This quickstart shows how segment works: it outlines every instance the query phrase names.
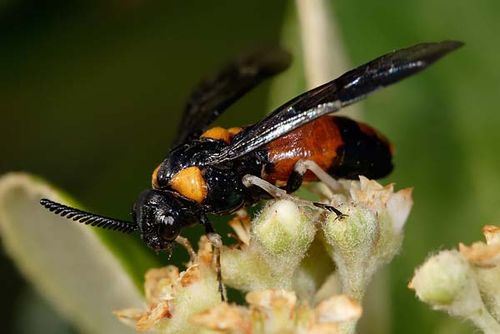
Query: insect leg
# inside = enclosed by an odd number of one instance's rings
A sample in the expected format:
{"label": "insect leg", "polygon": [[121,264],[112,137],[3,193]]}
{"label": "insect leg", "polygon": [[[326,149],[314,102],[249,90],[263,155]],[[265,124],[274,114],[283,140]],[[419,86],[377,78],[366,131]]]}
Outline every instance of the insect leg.
{"label": "insect leg", "polygon": [[[309,170],[317,176],[319,180],[328,186],[332,191],[340,190],[340,187],[337,180],[336,180],[328,174],[315,162],[311,160],[299,160],[295,165],[293,170],[287,181],[286,188],[287,194],[296,191],[301,185],[303,181],[303,177],[305,173]],[[317,207],[326,210],[333,212],[339,217],[344,217],[345,215],[333,206],[317,202],[312,203]]]}
{"label": "insect leg", "polygon": [[315,162],[311,160],[299,160],[295,165],[293,171],[289,177],[287,181],[286,187],[286,191],[289,193],[296,191],[302,183],[304,174],[309,170],[316,175],[321,182],[327,185],[330,189],[334,191],[338,191],[341,189],[337,180],[336,180],[327,173]]}
{"label": "insect leg", "polygon": [[313,202],[314,206],[328,211],[333,212],[337,215],[337,218],[343,218],[349,216],[345,214],[344,214],[340,211],[334,207],[330,205],[318,202]]}
{"label": "insect leg", "polygon": [[242,181],[245,186],[248,187],[256,186],[262,189],[275,198],[280,199],[288,199],[299,204],[310,207],[323,209],[329,211],[334,212],[340,218],[345,216],[342,212],[331,206],[323,203],[313,202],[308,201],[300,199],[289,194],[284,190],[280,188],[275,186],[268,182],[258,177],[253,175],[248,174],[243,177]]}
{"label": "insect leg", "polygon": [[178,244],[184,247],[187,251],[189,255],[190,259],[191,262],[195,262],[196,257],[197,259],[197,255],[196,253],[193,249],[191,244],[188,240],[188,239],[181,236],[177,236],[175,240]]}
{"label": "insect leg", "polygon": [[214,255],[215,265],[217,276],[218,286],[221,297],[221,301],[225,303],[225,290],[224,286],[222,282],[221,259],[221,255],[222,245],[223,245],[221,236],[217,233],[215,231],[209,220],[204,215],[201,222],[205,228],[205,232],[213,248]]}
{"label": "insect leg", "polygon": [[248,188],[255,186],[262,189],[270,195],[275,198],[281,199],[290,198],[291,196],[284,190],[271,184],[263,179],[253,175],[247,174],[242,178],[242,183]]}

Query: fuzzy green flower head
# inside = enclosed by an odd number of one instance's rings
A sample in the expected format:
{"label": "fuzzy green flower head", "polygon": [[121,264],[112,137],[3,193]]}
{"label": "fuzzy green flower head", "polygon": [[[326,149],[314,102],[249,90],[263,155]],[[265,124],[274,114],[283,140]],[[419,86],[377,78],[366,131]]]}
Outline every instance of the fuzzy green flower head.
{"label": "fuzzy green flower head", "polygon": [[500,333],[500,228],[491,225],[482,228],[487,242],[475,242],[470,247],[460,243],[457,250],[443,251],[429,258],[421,267],[417,269],[409,287],[414,289],[418,298],[432,306],[433,308],[445,311],[451,315],[470,320],[485,333]]}
{"label": "fuzzy green flower head", "polygon": [[306,208],[300,208],[297,204],[290,200],[271,201],[253,222],[253,235],[258,242],[264,247],[265,251],[275,256],[296,256],[304,252],[312,241],[315,233],[315,229],[312,219],[314,213]]}
{"label": "fuzzy green flower head", "polygon": [[119,319],[132,326],[138,331],[150,331],[160,333],[231,333],[235,334],[254,333],[292,333],[343,334],[342,325],[351,321],[357,321],[363,312],[360,304],[352,298],[344,295],[333,295],[314,305],[300,301],[293,290],[277,289],[252,290],[246,294],[246,306],[221,302],[217,289],[216,275],[211,263],[212,254],[210,242],[204,237],[200,240],[199,251],[191,260],[186,269],[182,272],[176,267],[171,265],[163,268],[151,269],[145,274],[145,297],[147,305],[145,309],[130,308],[114,312]]}
{"label": "fuzzy green flower head", "polygon": [[322,225],[322,230],[328,251],[337,266],[343,292],[360,300],[364,293],[366,287],[375,271],[394,257],[400,249],[403,238],[403,227],[407,219],[412,206],[411,189],[409,188],[395,192],[392,184],[385,187],[374,181],[361,177],[359,181],[339,181],[334,193],[329,194],[330,203],[346,215],[340,218],[333,214],[328,215]]}
{"label": "fuzzy green flower head", "polygon": [[224,248],[222,256],[222,271],[224,282],[232,287],[246,291],[275,288],[290,289],[293,284],[293,280],[296,270],[305,256],[314,238],[316,231],[315,223],[318,210],[314,210],[300,206],[292,200],[269,201],[263,209],[251,223],[248,219],[234,219],[231,223],[240,242],[238,245]]}
{"label": "fuzzy green flower head", "polygon": [[418,298],[425,302],[432,304],[436,308],[447,306],[452,304],[466,287],[471,283],[470,271],[469,265],[465,259],[463,259],[457,251],[442,251],[425,262],[416,272],[409,286],[416,291]]}

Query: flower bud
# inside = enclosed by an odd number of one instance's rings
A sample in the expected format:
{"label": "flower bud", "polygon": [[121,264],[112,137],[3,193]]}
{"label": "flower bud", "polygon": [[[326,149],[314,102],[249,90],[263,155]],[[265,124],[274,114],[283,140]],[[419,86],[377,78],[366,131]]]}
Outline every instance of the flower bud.
{"label": "flower bud", "polygon": [[249,237],[243,235],[243,239],[249,239],[249,245],[243,243],[238,247],[226,247],[222,254],[222,267],[223,281],[230,286],[245,291],[274,288],[292,289],[294,274],[314,238],[315,232],[313,211],[299,206],[291,200],[280,200],[278,201],[271,201],[253,221],[252,230]]}
{"label": "flower bud", "polygon": [[337,266],[342,292],[360,301],[372,276],[380,266],[390,261],[400,249],[402,241],[402,230],[412,205],[411,189],[405,189],[394,193],[392,184],[384,187],[376,182],[360,176],[360,181],[347,181],[339,182],[341,188],[340,195],[333,195],[330,203],[337,208],[347,216],[340,218],[333,214],[328,215],[322,226],[325,241],[329,252]]}
{"label": "flower bud", "polygon": [[440,308],[452,305],[463,292],[467,288],[473,288],[473,283],[470,276],[470,268],[467,262],[455,251],[443,251],[429,259],[417,270],[409,286],[414,289],[418,297],[423,301],[432,305],[437,308]]}
{"label": "flower bud", "polygon": [[272,203],[264,208],[259,217],[255,219],[254,224],[253,235],[263,247],[266,252],[273,256],[288,257],[294,257],[305,252],[314,237],[315,229],[311,221],[305,211],[301,211],[295,203],[289,200],[279,200]]}
{"label": "flower bud", "polygon": [[[477,326],[486,333],[500,333],[500,323],[492,315],[483,302],[484,291],[480,291],[477,274],[473,269],[473,265],[458,251],[453,250],[451,251],[443,251],[430,258],[418,269],[409,285],[410,288],[414,289],[418,297],[423,301],[429,304],[435,309],[446,311],[451,315],[461,317],[472,321]],[[497,285],[500,276],[497,275]]]}
{"label": "flower bud", "polygon": [[493,317],[500,323],[500,228],[490,225],[483,227],[483,232],[486,239],[486,243],[482,242],[475,242],[470,247],[459,243],[459,250],[463,257],[467,259],[471,266],[476,281],[480,289],[481,295],[486,307]]}

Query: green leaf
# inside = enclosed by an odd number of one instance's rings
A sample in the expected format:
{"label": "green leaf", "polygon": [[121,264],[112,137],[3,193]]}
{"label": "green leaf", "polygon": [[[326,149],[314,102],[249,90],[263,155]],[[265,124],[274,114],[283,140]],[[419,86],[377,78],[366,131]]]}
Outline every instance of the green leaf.
{"label": "green leaf", "polygon": [[31,281],[41,294],[50,300],[58,310],[84,332],[101,333],[125,333],[130,331],[113,316],[112,311],[117,309],[142,306],[143,299],[132,279],[123,266],[123,261],[114,256],[102,242],[100,237],[88,226],[72,223],[45,210],[39,204],[40,198],[45,197],[73,205],[73,201],[38,178],[22,173],[11,173],[0,178],[0,230],[4,246],[23,274]]}

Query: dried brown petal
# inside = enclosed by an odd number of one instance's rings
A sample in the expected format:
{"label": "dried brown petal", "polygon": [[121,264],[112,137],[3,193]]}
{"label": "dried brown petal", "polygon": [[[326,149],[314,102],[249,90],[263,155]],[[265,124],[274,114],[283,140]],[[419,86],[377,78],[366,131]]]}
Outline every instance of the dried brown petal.
{"label": "dried brown petal", "polygon": [[164,301],[155,305],[151,305],[149,309],[142,316],[136,323],[136,331],[145,331],[150,330],[155,328],[159,321],[167,318],[171,318],[172,315],[168,301]]}
{"label": "dried brown petal", "polygon": [[235,233],[237,238],[241,245],[242,244],[248,246],[250,243],[250,235],[251,221],[249,216],[245,216],[241,217],[239,216],[235,216],[229,221],[229,225],[231,226]]}
{"label": "dried brown petal", "polygon": [[340,329],[338,324],[330,323],[327,323],[323,324],[315,324],[311,326],[307,332],[309,334],[339,334],[343,333]]}
{"label": "dried brown petal", "polygon": [[483,227],[483,234],[485,235],[486,241],[488,245],[496,244],[500,244],[500,227],[492,225],[487,225]]}
{"label": "dried brown petal", "polygon": [[121,321],[125,323],[130,326],[135,326],[136,322],[143,316],[144,312],[144,310],[135,308],[128,308],[130,309],[126,309],[115,311],[113,311],[113,314]]}
{"label": "dried brown petal", "polygon": [[494,267],[500,265],[500,244],[494,244],[488,245],[482,242],[476,242],[470,246],[466,246],[460,242],[459,246],[459,250],[462,255],[472,264],[479,267],[489,268]]}
{"label": "dried brown petal", "polygon": [[197,281],[201,279],[200,269],[198,264],[194,264],[190,266],[183,272],[182,272],[179,278],[179,283],[184,287],[192,284]]}
{"label": "dried brown petal", "polygon": [[405,188],[393,194],[388,200],[386,204],[388,213],[391,218],[394,232],[399,233],[401,232],[413,206],[413,202],[412,198],[413,188]]}
{"label": "dried brown petal", "polygon": [[[209,270],[206,265],[193,264],[180,274],[178,269],[174,266],[169,266],[158,269],[152,269],[147,272],[145,276],[145,283],[146,299],[148,306],[146,310],[142,311],[134,309],[128,309],[114,312],[120,320],[134,323],[137,331],[145,331],[155,329],[160,325],[162,320],[169,319],[175,320],[182,316],[181,313],[185,313],[186,309],[185,301],[186,299],[186,292],[193,287],[200,289],[195,287],[202,279],[201,266],[205,271]],[[214,283],[212,287],[216,292],[216,286]]]}
{"label": "dried brown petal", "polygon": [[160,299],[164,299],[166,295],[171,295],[174,287],[179,277],[179,271],[177,267],[173,266],[168,266],[161,268],[154,268],[147,271],[145,275],[145,285],[144,283],[146,301],[149,303],[156,303],[160,302]]}
{"label": "dried brown petal", "polygon": [[261,290],[259,291],[253,291],[249,292],[246,296],[246,301],[253,307],[260,310],[267,310],[276,308],[281,309],[286,308],[290,310],[294,308],[297,300],[295,293],[290,291],[282,290]]}
{"label": "dried brown petal", "polygon": [[315,309],[316,317],[318,323],[334,323],[350,321],[360,319],[362,312],[362,308],[359,303],[352,298],[345,295],[338,295],[329,298],[321,302]]}
{"label": "dried brown petal", "polygon": [[335,296],[321,303],[313,310],[307,303],[298,305],[294,291],[284,290],[262,290],[248,293],[246,299],[250,305],[246,307],[234,305],[220,304],[191,318],[194,323],[210,330],[226,333],[237,334],[264,333],[287,333],[330,334],[341,333],[341,324],[358,319],[362,314],[361,306],[351,298],[346,296]]}
{"label": "dried brown petal", "polygon": [[198,257],[199,263],[203,263],[208,265],[210,266],[212,262],[213,254],[212,249],[212,245],[208,239],[205,235],[200,238],[199,244]]}
{"label": "dried brown petal", "polygon": [[251,324],[248,310],[243,307],[235,305],[230,305],[226,303],[221,303],[215,307],[195,315],[191,319],[192,322],[196,324],[212,330],[224,332],[237,333],[251,333]]}
{"label": "dried brown petal", "polygon": [[360,182],[351,182],[350,192],[352,199],[356,202],[360,202],[364,204],[369,207],[376,209],[381,207],[385,205],[393,193],[394,188],[394,184],[390,184],[383,186],[376,181],[367,179],[366,177],[360,176]]}

